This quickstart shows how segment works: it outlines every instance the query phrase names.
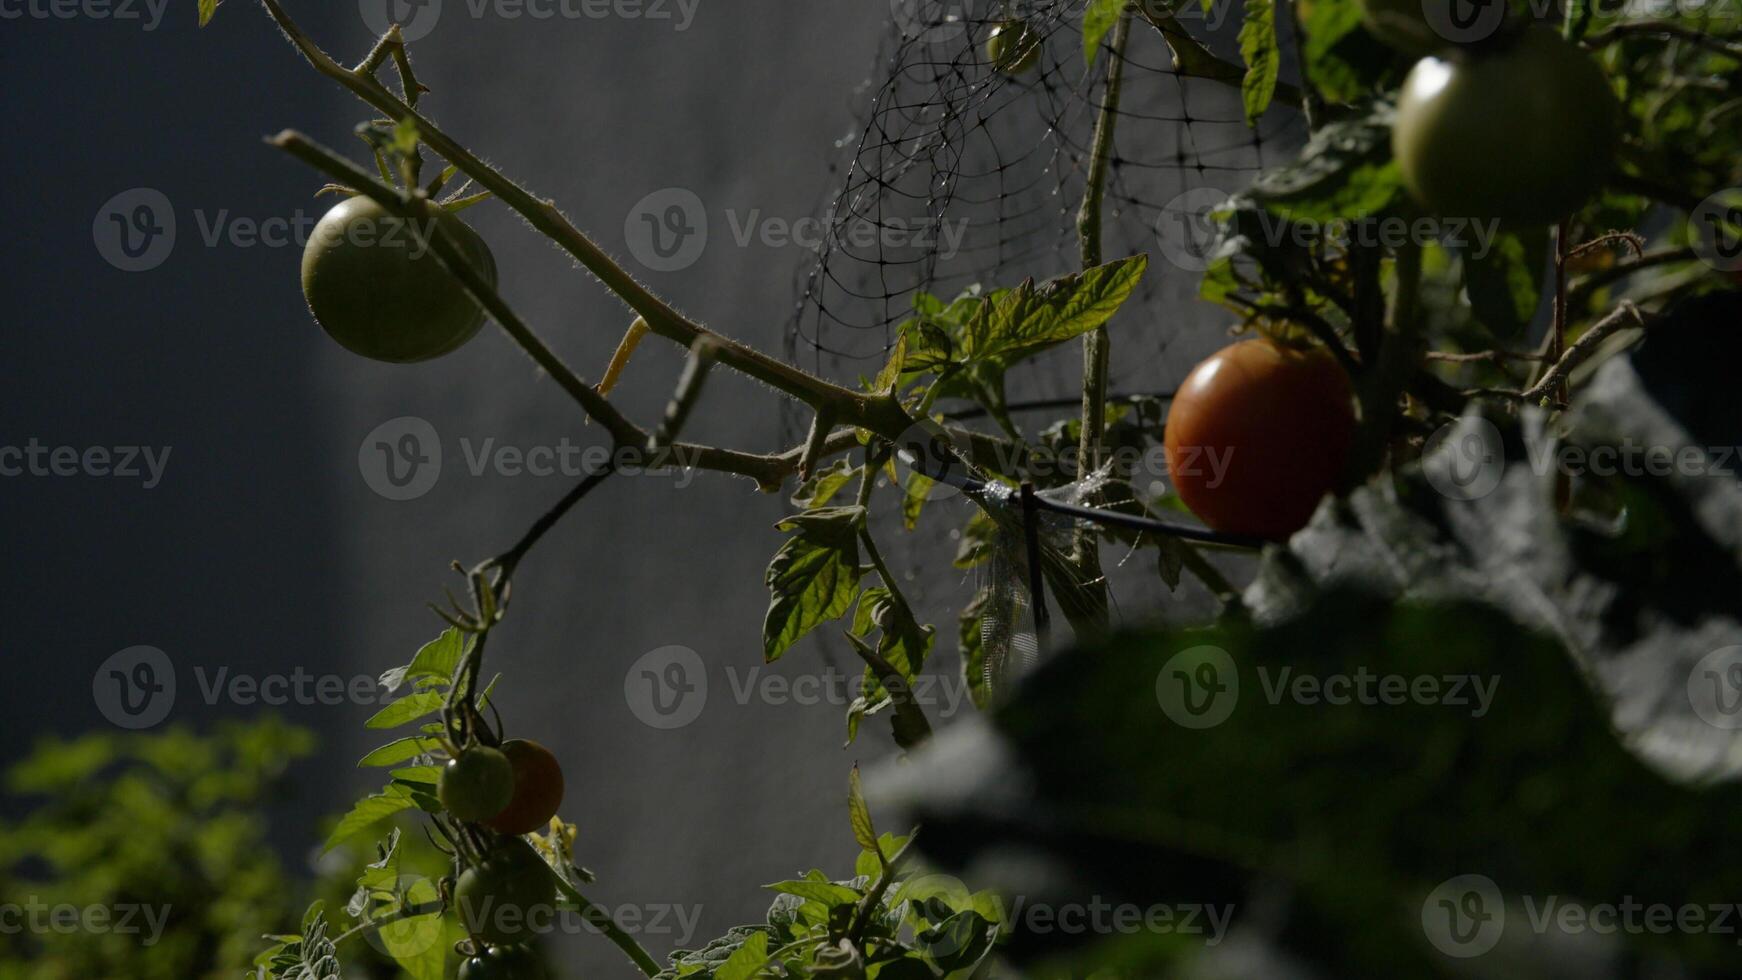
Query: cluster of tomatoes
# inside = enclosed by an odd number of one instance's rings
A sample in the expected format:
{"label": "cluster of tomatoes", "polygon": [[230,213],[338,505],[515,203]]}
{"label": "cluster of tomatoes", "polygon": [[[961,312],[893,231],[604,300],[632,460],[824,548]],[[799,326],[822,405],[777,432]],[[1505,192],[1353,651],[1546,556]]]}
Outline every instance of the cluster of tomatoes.
{"label": "cluster of tomatoes", "polygon": [[[1393,150],[1403,184],[1419,206],[1440,217],[1497,220],[1504,225],[1543,226],[1562,220],[1597,193],[1610,171],[1619,139],[1620,107],[1600,67],[1575,45],[1541,26],[1501,33],[1478,48],[1453,49],[1421,57],[1405,80],[1393,130]],[[1356,430],[1351,383],[1338,363],[1324,348],[1296,350],[1268,338],[1243,341],[1219,352],[1192,370],[1172,402],[1164,439],[1170,477],[1182,501],[1212,528],[1279,541],[1306,525],[1320,500],[1341,482]],[[1428,30],[1418,0],[1366,0],[1377,33],[1418,54]],[[1396,29],[1397,16],[1414,16],[1420,30]]]}
{"label": "cluster of tomatoes", "polygon": [[[1504,31],[1476,46],[1437,48],[1419,0],[1363,0],[1368,23],[1377,36],[1420,58],[1404,83],[1393,131],[1393,151],[1403,183],[1417,203],[1434,215],[1542,226],[1562,219],[1595,194],[1609,173],[1618,140],[1620,111],[1603,71],[1575,45],[1539,25]],[[1233,344],[1196,367],[1174,398],[1164,438],[1169,474],[1183,503],[1216,530],[1280,540],[1305,525],[1322,497],[1338,487],[1357,428],[1351,386],[1338,363],[1323,348],[1295,349],[1267,337]],[[302,285],[312,312],[331,337],[357,354],[389,362],[423,361],[456,350],[479,331],[485,313],[433,254],[433,239],[444,238],[488,283],[495,284],[496,267],[487,244],[461,220],[445,211],[419,227],[359,195],[337,205],[319,222],[302,258]],[[1038,64],[1044,39],[1026,20],[996,23],[984,45],[989,63],[1000,73],[1019,76]],[[506,759],[477,765],[502,774]]]}
{"label": "cluster of tomatoes", "polygon": [[438,786],[439,801],[453,818],[492,830],[487,851],[460,874],[453,894],[464,924],[473,937],[473,954],[461,964],[459,980],[544,980],[543,965],[525,942],[531,938],[529,917],[552,906],[555,889],[549,865],[521,836],[548,826],[560,806],[564,791],[563,773],[553,754],[536,741],[509,739],[498,748],[475,744],[458,753],[445,767]]}

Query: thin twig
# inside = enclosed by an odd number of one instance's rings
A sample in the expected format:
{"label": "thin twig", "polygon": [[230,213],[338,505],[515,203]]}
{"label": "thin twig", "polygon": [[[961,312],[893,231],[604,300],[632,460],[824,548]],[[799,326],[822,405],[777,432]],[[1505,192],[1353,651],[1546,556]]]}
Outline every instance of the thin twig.
{"label": "thin twig", "polygon": [[1641,271],[1664,265],[1696,261],[1699,254],[1691,247],[1662,250],[1646,254],[1632,261],[1618,262],[1614,265],[1591,273],[1573,286],[1569,294],[1569,301],[1576,309],[1597,290]]}
{"label": "thin twig", "polygon": [[[1121,83],[1133,17],[1129,9],[1122,12],[1114,28],[1106,63],[1105,89],[1096,121],[1077,224],[1082,266],[1086,269],[1102,264],[1102,211],[1121,94]],[[1077,469],[1078,478],[1084,478],[1099,466],[1104,438],[1110,342],[1106,324],[1101,324],[1083,336],[1083,377]],[[1103,582],[1094,534],[1080,530],[1073,543],[1074,559],[1083,582]]]}
{"label": "thin twig", "polygon": [[1627,39],[1641,37],[1684,41],[1742,62],[1742,39],[1735,35],[1723,36],[1709,34],[1696,28],[1667,21],[1636,21],[1616,25],[1588,38],[1586,43],[1593,47],[1601,47]]}
{"label": "thin twig", "polygon": [[700,398],[708,371],[715,362],[718,347],[710,337],[699,337],[692,346],[673,396],[658,427],[647,443],[649,453],[661,453],[675,440]]}
{"label": "thin twig", "polygon": [[[595,420],[601,423],[617,446],[644,447],[650,436],[569,368],[515,312],[444,236],[435,235],[430,243],[434,256],[458,278],[469,293],[535,361]],[[387,210],[403,218],[418,221],[430,220],[435,205],[421,197],[410,197],[301,134],[289,130],[268,141],[379,203]],[[751,454],[708,446],[680,443],[672,446],[672,455],[694,467],[752,477],[765,489],[777,488],[785,478],[796,471],[802,449],[774,455]],[[844,442],[825,447],[837,452],[849,447]]]}
{"label": "thin twig", "polygon": [[370,74],[353,71],[335,61],[308,38],[284,10],[279,0],[260,0],[285,35],[311,65],[396,122],[413,122],[421,141],[497,197],[570,254],[628,306],[646,320],[652,332],[687,347],[704,334],[720,342],[719,361],[814,406],[830,405],[844,422],[895,437],[911,422],[895,397],[859,392],[823,380],[690,320],[652,293],[563,215],[553,201],[540,199],[476,156]]}
{"label": "thin twig", "polygon": [[[1645,316],[1635,304],[1624,300],[1610,315],[1592,325],[1561,356],[1533,386],[1519,393],[1519,397],[1525,402],[1536,402],[1548,397],[1563,385],[1572,371],[1591,356],[1605,340],[1623,328],[1630,326],[1644,327],[1648,324]],[[1564,394],[1559,400],[1565,402]]]}

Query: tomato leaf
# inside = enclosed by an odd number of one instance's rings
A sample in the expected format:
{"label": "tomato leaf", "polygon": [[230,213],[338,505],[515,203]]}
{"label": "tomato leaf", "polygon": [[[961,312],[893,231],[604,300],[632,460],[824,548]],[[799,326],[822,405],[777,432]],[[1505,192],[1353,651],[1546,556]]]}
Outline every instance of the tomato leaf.
{"label": "tomato leaf", "polygon": [[807,900],[819,902],[828,907],[855,906],[862,897],[859,892],[845,885],[832,882],[806,879],[777,882],[763,887],[770,890],[799,897]]}
{"label": "tomato leaf", "polygon": [[1105,37],[1123,15],[1127,0],[1092,0],[1083,12],[1081,28],[1085,68],[1092,67]]}
{"label": "tomato leaf", "polygon": [[391,729],[417,720],[440,710],[446,702],[446,692],[439,690],[430,690],[412,694],[391,703],[379,711],[364,724],[372,729]]}
{"label": "tomato leaf", "polygon": [[323,854],[368,831],[380,821],[406,810],[417,808],[418,804],[409,788],[391,784],[381,792],[358,801],[340,821],[328,837],[322,849]]}
{"label": "tomato leaf", "polygon": [[1240,50],[1247,69],[1242,82],[1242,100],[1248,125],[1254,125],[1270,105],[1276,91],[1281,61],[1276,29],[1276,0],[1246,0],[1243,26],[1239,34]]}
{"label": "tomato leaf", "polygon": [[1328,223],[1343,219],[1358,219],[1374,215],[1391,205],[1401,190],[1399,171],[1391,155],[1391,126],[1394,108],[1386,103],[1374,104],[1359,116],[1330,123],[1313,134],[1295,162],[1268,171],[1255,180],[1248,196],[1282,220]]}
{"label": "tomato leaf", "polygon": [[1466,249],[1464,264],[1465,285],[1475,316],[1499,339],[1512,338],[1530,324],[1541,305],[1549,244],[1547,228],[1501,234],[1493,239],[1486,253]]}
{"label": "tomato leaf", "polygon": [[869,810],[863,797],[859,767],[855,764],[850,771],[849,816],[855,838],[864,850],[875,852],[886,863],[886,857],[878,848],[878,840]]}
{"label": "tomato leaf", "polygon": [[1303,55],[1308,67],[1308,73],[1319,92],[1332,102],[1350,104],[1358,102],[1367,92],[1394,87],[1400,73],[1397,68],[1398,60],[1393,52],[1363,28],[1363,3],[1316,3],[1300,5],[1303,36]]}
{"label": "tomato leaf", "polygon": [[358,762],[358,767],[385,767],[394,766],[422,755],[433,753],[441,750],[441,744],[438,739],[416,736],[412,736],[393,741],[374,750]]}
{"label": "tomato leaf", "polygon": [[714,980],[750,980],[758,974],[768,961],[767,934],[760,932],[756,932],[749,935],[745,940],[713,973]]}
{"label": "tomato leaf", "polygon": [[809,510],[780,522],[779,528],[798,532],[777,552],[764,577],[772,596],[763,627],[765,661],[774,662],[799,639],[823,623],[841,617],[852,605],[862,573],[859,560],[858,533],[866,516],[862,507],[852,506]]}
{"label": "tomato leaf", "polygon": [[1030,279],[1014,289],[1000,292],[981,304],[963,328],[962,344],[967,363],[984,362],[1004,368],[1052,346],[1077,337],[1106,323],[1129,297],[1147,270],[1148,256],[1140,254],[1051,280],[1037,287]]}

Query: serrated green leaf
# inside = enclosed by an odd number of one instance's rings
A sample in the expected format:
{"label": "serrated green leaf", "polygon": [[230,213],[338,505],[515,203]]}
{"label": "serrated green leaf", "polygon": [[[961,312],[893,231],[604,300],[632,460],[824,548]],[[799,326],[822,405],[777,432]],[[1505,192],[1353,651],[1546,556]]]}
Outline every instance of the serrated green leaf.
{"label": "serrated green leaf", "polygon": [[765,580],[772,597],[763,629],[765,662],[772,662],[813,629],[844,614],[855,600],[862,571],[859,558],[858,533],[864,518],[864,509],[856,506],[808,511],[780,522],[780,529],[798,531],[778,552],[767,569]]}
{"label": "serrated green leaf", "polygon": [[960,612],[958,622],[958,641],[962,664],[962,673],[971,699],[977,709],[986,710],[991,700],[985,661],[982,620],[991,597],[990,589],[981,589]]}
{"label": "serrated green leaf", "polygon": [[1541,302],[1548,251],[1547,228],[1498,235],[1485,255],[1466,252],[1464,267],[1465,284],[1473,313],[1499,339],[1514,337],[1532,321]]}
{"label": "serrated green leaf", "polygon": [[869,810],[864,800],[858,766],[854,765],[850,771],[849,816],[854,835],[860,846],[866,850],[878,853],[880,858],[887,859],[878,849],[878,840]]}
{"label": "serrated green leaf", "polygon": [[803,482],[790,498],[793,505],[807,509],[815,509],[825,507],[842,488],[848,484],[858,472],[858,467],[845,459],[837,459],[827,466],[813,473],[809,479]]}
{"label": "serrated green leaf", "polygon": [[451,680],[463,657],[474,641],[458,630],[450,627],[437,637],[419,649],[406,669],[406,679],[415,680],[424,677],[431,677],[446,681]]}
{"label": "serrated green leaf", "polygon": [[907,346],[907,339],[905,335],[898,335],[896,341],[884,366],[879,372],[866,386],[869,391],[879,394],[888,394],[894,391],[905,369]]}
{"label": "serrated green leaf", "polygon": [[393,741],[374,750],[358,762],[358,767],[385,767],[394,766],[420,756],[441,750],[440,740],[419,736],[412,736]]}
{"label": "serrated green leaf", "polygon": [[365,724],[368,729],[389,729],[410,723],[440,710],[446,702],[447,694],[439,689],[412,694],[391,703],[372,716]]}
{"label": "serrated green leaf", "polygon": [[1103,40],[1117,23],[1126,6],[1126,0],[1091,0],[1084,12],[1081,31],[1084,49],[1085,68],[1092,67]]}
{"label": "serrated green leaf", "polygon": [[1242,82],[1242,99],[1247,123],[1253,126],[1268,108],[1275,94],[1281,63],[1276,27],[1276,0],[1246,0],[1244,20],[1239,36],[1240,49],[1247,70]]}
{"label": "serrated green leaf", "polygon": [[1401,192],[1401,176],[1391,154],[1391,125],[1395,110],[1389,104],[1374,104],[1360,115],[1328,124],[1313,134],[1297,158],[1289,164],[1267,171],[1254,182],[1248,196],[1282,220],[1323,224],[1369,217],[1389,207]]}
{"label": "serrated green leaf", "polygon": [[930,492],[936,481],[922,473],[912,470],[902,485],[903,493],[901,507],[904,529],[911,531],[915,529],[923,509],[928,500]]}
{"label": "serrated green leaf", "polygon": [[744,941],[714,972],[714,980],[751,980],[766,964],[768,959],[767,936],[764,932],[756,932],[749,935]]}
{"label": "serrated green leaf", "polygon": [[391,770],[390,775],[395,781],[422,785],[435,786],[439,784],[441,774],[444,769],[444,765],[422,765]]}
{"label": "serrated green leaf", "polygon": [[963,353],[968,363],[982,362],[1004,368],[1049,347],[1077,337],[1106,323],[1130,296],[1147,268],[1148,256],[1140,254],[1048,281],[1038,287],[1030,280],[981,304],[963,328]]}
{"label": "serrated green leaf", "polygon": [[198,7],[198,25],[203,28],[211,21],[221,0],[199,0]]}
{"label": "serrated green leaf", "polygon": [[773,891],[789,894],[833,908],[841,906],[856,906],[862,896],[857,890],[841,884],[806,878],[808,879],[790,880],[770,884],[763,887]]}
{"label": "serrated green leaf", "polygon": [[368,831],[380,821],[406,810],[417,808],[418,804],[410,790],[403,786],[390,784],[382,793],[369,796],[357,802],[343,818],[328,837],[322,849],[324,853]]}

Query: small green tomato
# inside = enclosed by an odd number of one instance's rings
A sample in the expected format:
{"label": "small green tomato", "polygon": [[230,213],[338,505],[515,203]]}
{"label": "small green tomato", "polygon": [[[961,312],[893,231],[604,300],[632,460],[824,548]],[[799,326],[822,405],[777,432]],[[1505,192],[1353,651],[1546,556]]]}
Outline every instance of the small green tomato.
{"label": "small green tomato", "polygon": [[427,360],[453,351],[475,336],[485,320],[484,310],[468,295],[458,279],[443,267],[430,246],[430,229],[454,244],[489,285],[495,285],[498,271],[488,245],[459,218],[443,211],[434,221],[401,219],[368,197],[355,196],[333,207],[316,225],[302,255],[301,278],[304,295],[317,322],[335,341],[353,352],[380,361],[403,363]]}

